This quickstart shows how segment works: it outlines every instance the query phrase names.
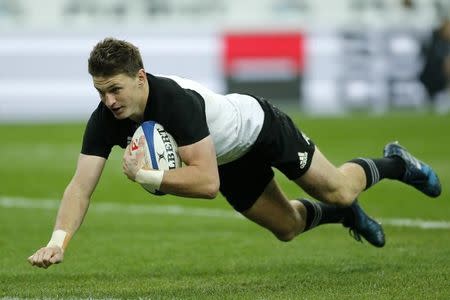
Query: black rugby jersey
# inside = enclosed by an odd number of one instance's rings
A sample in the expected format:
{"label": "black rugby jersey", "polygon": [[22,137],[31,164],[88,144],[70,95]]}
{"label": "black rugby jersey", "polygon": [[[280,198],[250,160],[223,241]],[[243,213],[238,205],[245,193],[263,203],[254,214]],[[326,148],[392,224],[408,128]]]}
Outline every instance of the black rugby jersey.
{"label": "black rugby jersey", "polygon": [[[144,121],[151,120],[161,124],[174,138],[179,146],[189,145],[199,141],[209,135],[209,131],[206,119],[205,110],[205,102],[201,95],[194,90],[181,88],[173,79],[165,77],[160,77],[147,74],[149,86],[149,95],[144,113]],[[81,152],[82,154],[99,156],[107,159],[113,146],[118,145],[122,148],[126,147],[139,124],[130,119],[119,120],[115,118],[111,111],[101,101],[98,106],[92,114],[88,122],[85,130]]]}

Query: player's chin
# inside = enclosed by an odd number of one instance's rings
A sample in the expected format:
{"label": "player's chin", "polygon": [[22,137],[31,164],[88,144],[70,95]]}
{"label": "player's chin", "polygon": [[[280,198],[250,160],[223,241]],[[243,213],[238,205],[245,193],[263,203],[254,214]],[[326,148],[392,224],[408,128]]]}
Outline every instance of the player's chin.
{"label": "player's chin", "polygon": [[125,108],[121,108],[117,110],[112,110],[112,112],[115,118],[120,120],[125,119],[129,117],[129,115],[126,111]]}
{"label": "player's chin", "polygon": [[119,120],[122,120],[128,118],[122,115],[118,115],[114,114],[115,118]]}

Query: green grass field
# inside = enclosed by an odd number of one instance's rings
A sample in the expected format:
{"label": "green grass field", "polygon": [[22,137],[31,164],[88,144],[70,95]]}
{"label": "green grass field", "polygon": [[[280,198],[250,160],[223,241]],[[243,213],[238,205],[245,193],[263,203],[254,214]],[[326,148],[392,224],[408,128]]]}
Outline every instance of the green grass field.
{"label": "green grass field", "polygon": [[[192,299],[450,299],[450,205],[448,187],[450,179],[450,117],[422,114],[397,114],[382,117],[322,118],[295,118],[300,126],[316,143],[332,162],[339,164],[358,156],[379,157],[385,143],[397,139],[415,154],[435,167],[441,178],[443,193],[439,199],[429,199],[410,187],[394,182],[383,182],[361,196],[360,201],[369,214],[384,221],[388,244],[381,249],[358,243],[339,225],[322,226],[288,243],[279,242],[268,232],[235,214],[222,197],[211,201],[178,198],[169,196],[153,197],[121,174],[121,149],[114,150],[93,198],[85,222],[70,244],[63,263],[45,270],[31,267],[26,260],[35,250],[46,244],[52,231],[58,200],[72,175],[79,152],[84,125],[75,124],[55,125],[0,125],[1,144],[0,151],[0,298],[117,298]],[[395,226],[393,220],[440,221],[441,228],[421,228],[417,226]],[[277,174],[278,179],[290,197],[305,195],[298,188]]]}

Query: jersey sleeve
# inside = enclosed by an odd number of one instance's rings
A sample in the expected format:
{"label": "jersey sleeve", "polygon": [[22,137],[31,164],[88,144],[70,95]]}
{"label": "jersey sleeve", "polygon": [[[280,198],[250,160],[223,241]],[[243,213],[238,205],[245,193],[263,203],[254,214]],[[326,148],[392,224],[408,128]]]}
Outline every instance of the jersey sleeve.
{"label": "jersey sleeve", "polygon": [[170,120],[166,129],[174,138],[177,142],[179,146],[189,145],[197,142],[210,135],[207,123],[205,109],[205,100],[196,92],[189,89],[182,89],[183,92],[179,93],[174,99],[172,112],[170,116]]}
{"label": "jersey sleeve", "polygon": [[113,146],[107,140],[106,124],[102,122],[102,118],[101,114],[98,109],[94,111],[89,120],[85,129],[82,146],[81,153],[86,155],[90,155],[99,156],[107,159],[110,153]]}

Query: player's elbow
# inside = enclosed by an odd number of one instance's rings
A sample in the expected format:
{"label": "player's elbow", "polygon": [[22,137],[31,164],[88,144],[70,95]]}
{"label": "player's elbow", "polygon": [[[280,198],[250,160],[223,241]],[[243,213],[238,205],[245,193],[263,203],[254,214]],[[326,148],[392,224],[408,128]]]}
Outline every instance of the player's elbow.
{"label": "player's elbow", "polygon": [[212,199],[216,198],[218,193],[219,193],[220,183],[219,177],[215,179],[211,180],[208,183],[205,187],[204,192],[205,190],[205,195],[204,195],[206,199]]}

